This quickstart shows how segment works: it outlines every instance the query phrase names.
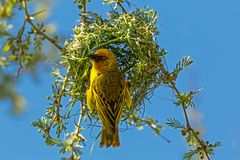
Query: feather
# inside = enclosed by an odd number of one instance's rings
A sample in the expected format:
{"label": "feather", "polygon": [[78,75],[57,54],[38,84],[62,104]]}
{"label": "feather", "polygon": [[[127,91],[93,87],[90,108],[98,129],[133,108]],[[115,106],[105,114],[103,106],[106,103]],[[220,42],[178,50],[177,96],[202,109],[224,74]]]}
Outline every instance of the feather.
{"label": "feather", "polygon": [[100,144],[101,147],[105,146],[108,147],[112,145],[114,147],[118,147],[120,144],[118,130],[118,125],[121,119],[124,105],[130,107],[132,103],[130,93],[129,93],[127,84],[124,79],[120,71],[119,71],[117,62],[113,53],[107,50],[103,49],[97,51],[96,54],[98,57],[101,56],[107,57],[101,60],[97,59],[97,60],[93,59],[93,66],[91,71],[90,80],[90,86],[86,93],[87,97],[87,102],[89,110],[96,110],[99,118],[102,123],[102,132]]}

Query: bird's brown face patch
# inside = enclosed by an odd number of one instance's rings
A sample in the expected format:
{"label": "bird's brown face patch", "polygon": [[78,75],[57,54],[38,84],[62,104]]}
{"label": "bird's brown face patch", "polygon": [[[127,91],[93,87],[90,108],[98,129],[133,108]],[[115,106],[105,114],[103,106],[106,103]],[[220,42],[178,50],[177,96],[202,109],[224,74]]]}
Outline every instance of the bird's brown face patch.
{"label": "bird's brown face patch", "polygon": [[95,54],[90,56],[89,56],[92,60],[93,67],[96,71],[101,72],[112,70],[116,70],[118,69],[118,65],[114,55],[112,52],[106,49],[101,49],[97,50]]}
{"label": "bird's brown face patch", "polygon": [[104,56],[108,59],[115,59],[115,58],[114,54],[110,51],[106,49],[100,49],[98,50],[97,50],[95,55],[102,56]]}
{"label": "bird's brown face patch", "polygon": [[96,61],[100,61],[108,59],[107,58],[107,57],[103,55],[99,55],[96,54],[88,56],[93,60]]}

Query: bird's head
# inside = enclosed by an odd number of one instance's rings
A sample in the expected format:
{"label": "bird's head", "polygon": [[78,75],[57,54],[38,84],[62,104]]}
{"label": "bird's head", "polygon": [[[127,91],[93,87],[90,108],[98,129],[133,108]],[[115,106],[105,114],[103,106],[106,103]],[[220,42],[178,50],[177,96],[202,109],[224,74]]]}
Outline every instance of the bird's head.
{"label": "bird's head", "polygon": [[99,71],[111,70],[119,68],[118,67],[118,65],[115,57],[113,53],[110,51],[106,49],[101,49],[97,50],[95,54],[88,56],[91,58],[93,66],[93,68]]}

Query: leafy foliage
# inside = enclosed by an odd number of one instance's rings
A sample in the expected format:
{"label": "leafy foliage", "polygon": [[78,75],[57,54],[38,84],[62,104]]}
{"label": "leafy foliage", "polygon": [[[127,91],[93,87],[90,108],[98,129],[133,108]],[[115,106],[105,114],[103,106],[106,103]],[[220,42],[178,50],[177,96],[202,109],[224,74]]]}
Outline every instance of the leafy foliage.
{"label": "leafy foliage", "polygon": [[209,144],[209,142],[208,141],[204,142],[199,136],[199,131],[196,131],[191,128],[186,128],[181,122],[174,118],[169,118],[166,124],[171,127],[175,129],[181,129],[181,132],[184,137],[185,135],[186,142],[192,149],[184,154],[183,159],[186,160],[190,160],[195,158],[200,159],[207,159],[210,157],[208,156],[213,154],[213,150],[221,145],[221,143],[220,142],[216,142],[213,144]]}
{"label": "leafy foliage", "polygon": [[181,122],[174,118],[169,118],[171,119],[168,119],[166,124],[171,127],[175,128],[176,129],[185,129],[185,127]]}
{"label": "leafy foliage", "polygon": [[[156,123],[156,121],[151,118],[141,119],[140,116],[144,101],[150,97],[154,90],[156,88],[161,84],[160,80],[162,76],[161,70],[159,66],[161,59],[165,54],[165,50],[161,50],[160,51],[154,36],[158,34],[157,28],[153,25],[156,23],[156,11],[139,9],[129,14],[122,15],[114,11],[108,14],[108,19],[103,19],[99,16],[90,12],[87,21],[74,29],[75,34],[73,39],[66,43],[66,50],[61,54],[62,59],[59,64],[66,68],[66,74],[61,74],[59,69],[54,69],[52,75],[57,79],[53,85],[53,95],[49,98],[51,106],[46,110],[46,126],[42,127],[41,123],[37,122],[33,123],[33,126],[40,128],[44,138],[51,137],[49,129],[55,128],[57,138],[62,137],[63,132],[68,127],[62,122],[71,120],[72,111],[79,100],[80,102],[82,111],[79,117],[79,121],[85,116],[85,122],[93,122],[96,117],[96,113],[90,113],[86,107],[85,94],[88,84],[90,65],[87,55],[91,54],[100,48],[107,48],[113,51],[116,55],[122,71],[128,81],[133,100],[133,105],[131,110],[125,109],[123,117],[123,121],[133,121],[126,124],[131,125],[135,125],[137,122],[138,127],[143,124],[150,126],[154,131],[155,134],[160,134],[161,126]],[[62,97],[66,97],[70,101],[64,104],[63,105],[62,101]],[[72,144],[66,148],[73,148],[70,150],[75,150]],[[73,141],[71,136],[67,141]],[[81,143],[83,139],[79,139],[78,143]],[[68,134],[75,133],[76,130]]]}
{"label": "leafy foliage", "polygon": [[[198,159],[203,160],[207,158],[205,153],[204,150],[199,147],[196,148],[196,149],[188,151],[188,152],[184,154],[183,158],[185,159],[183,160],[187,160]],[[216,148],[221,146],[221,143],[219,142],[213,143],[215,144],[208,144],[208,141],[207,143],[206,150],[207,150],[209,155],[212,155],[213,153],[212,151]]]}
{"label": "leafy foliage", "polygon": [[157,124],[156,120],[152,119],[154,118],[149,117],[145,119],[141,119],[138,114],[134,114],[130,116],[129,119],[131,121],[127,122],[130,124],[128,125],[135,126],[136,126],[138,130],[142,130],[143,129],[143,125],[147,125],[151,128],[153,129],[155,135],[160,135],[161,129],[162,129],[162,125]]}
{"label": "leafy foliage", "polygon": [[[15,86],[16,79],[19,75],[23,69],[31,71],[34,73],[39,63],[48,58],[52,56],[51,54],[46,55],[45,51],[42,47],[44,40],[48,40],[53,41],[57,43],[57,36],[52,39],[47,36],[46,27],[44,23],[40,22],[33,22],[34,18],[38,15],[39,12],[30,15],[27,9],[25,0],[1,0],[0,5],[0,77],[4,78],[0,81],[0,85],[4,88],[0,90],[0,94],[5,95],[0,97],[0,99],[10,99],[14,107],[13,109],[14,113],[21,113],[24,109],[24,98],[17,94]],[[19,12],[24,12],[26,17],[23,17],[23,22],[20,26],[16,24],[11,20],[16,18],[15,15]],[[44,47],[55,52],[57,51],[45,44]],[[9,66],[10,67],[15,70],[15,74],[8,71]],[[8,86],[4,84],[10,84],[11,82],[11,87],[6,87]],[[11,79],[10,81],[4,80],[8,77],[7,79]],[[20,29],[17,32],[16,28]],[[13,31],[13,25],[15,29]]]}
{"label": "leafy foliage", "polygon": [[193,63],[193,60],[191,60],[190,56],[185,56],[187,57],[183,57],[182,60],[177,63],[175,68],[172,74],[174,80],[176,80],[178,73]]}
{"label": "leafy foliage", "polygon": [[[137,8],[127,14],[121,3],[129,1],[123,0],[103,0],[103,3],[109,5],[115,5],[113,11],[107,12],[107,18],[102,18],[102,16],[92,12],[86,12],[86,3],[92,1],[88,0],[74,0],[81,12],[82,20],[79,26],[74,27],[74,34],[73,38],[67,41],[63,47],[58,44],[59,39],[55,36],[52,36],[47,33],[46,25],[42,22],[36,21],[35,17],[44,11],[41,10],[31,14],[28,10],[28,0],[2,0],[0,3],[0,40],[1,44],[0,67],[0,99],[11,98],[16,106],[24,102],[16,92],[14,86],[15,81],[12,75],[9,75],[5,69],[9,66],[13,64],[17,66],[15,75],[18,76],[22,69],[34,69],[37,63],[47,58],[44,52],[47,42],[53,46],[61,52],[60,59],[58,63],[58,67],[53,68],[52,76],[56,79],[52,85],[52,95],[48,96],[49,105],[44,116],[32,123],[42,135],[47,145],[60,147],[59,152],[63,154],[70,153],[70,157],[65,159],[78,160],[83,152],[86,141],[82,131],[90,128],[97,127],[99,123],[96,113],[89,111],[86,105],[85,98],[85,93],[88,86],[90,67],[90,63],[87,55],[94,53],[97,49],[106,48],[115,53],[121,70],[128,82],[133,101],[133,105],[131,109],[125,108],[121,124],[126,124],[127,127],[136,127],[139,131],[148,125],[153,131],[156,136],[161,133],[162,125],[159,125],[155,119],[151,117],[144,117],[144,103],[153,96],[153,92],[163,84],[167,86],[173,91],[176,98],[174,104],[183,110],[186,124],[184,124],[175,118],[169,118],[166,124],[175,129],[180,129],[182,135],[191,149],[189,152],[185,153],[183,158],[189,160],[196,157],[203,159],[209,159],[216,147],[220,146],[219,142],[211,144],[207,141],[203,140],[199,132],[191,127],[186,110],[190,107],[195,107],[193,99],[194,95],[203,90],[191,91],[187,93],[183,93],[177,88],[176,81],[180,72],[193,63],[189,56],[184,57],[176,65],[174,70],[169,72],[164,63],[164,58],[167,54],[166,50],[161,48],[156,39],[160,32],[156,25],[158,18],[156,11],[146,8]],[[23,12],[25,17],[17,33],[12,31],[12,25],[10,19],[14,17],[16,10]],[[117,8],[121,8],[121,14]]]}

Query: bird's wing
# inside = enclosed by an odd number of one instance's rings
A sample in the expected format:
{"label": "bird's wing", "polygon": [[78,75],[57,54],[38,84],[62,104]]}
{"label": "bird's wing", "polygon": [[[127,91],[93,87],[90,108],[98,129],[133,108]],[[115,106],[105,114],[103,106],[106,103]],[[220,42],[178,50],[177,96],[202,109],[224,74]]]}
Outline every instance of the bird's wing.
{"label": "bird's wing", "polygon": [[87,99],[86,97],[87,101],[87,105],[88,107],[92,112],[95,108],[96,104],[94,99],[93,94],[92,86],[90,86],[86,93]]}
{"label": "bird's wing", "polygon": [[117,73],[114,72],[110,74],[100,75],[94,79],[92,86],[94,98],[96,102],[96,106],[99,116],[99,117],[103,124],[106,129],[113,131],[117,126],[121,118],[123,108],[123,104],[124,100],[123,101],[124,96],[123,92],[124,88],[124,81],[121,76],[121,74],[117,72]]}

